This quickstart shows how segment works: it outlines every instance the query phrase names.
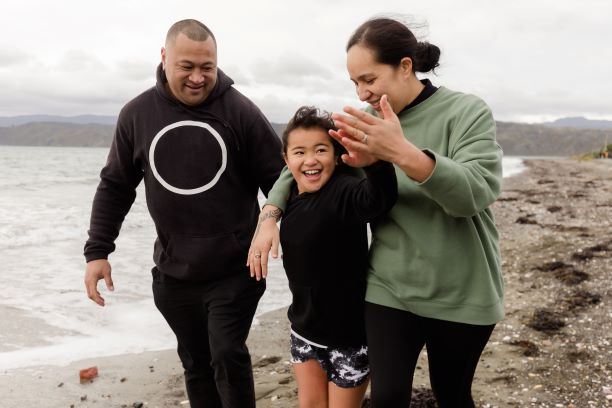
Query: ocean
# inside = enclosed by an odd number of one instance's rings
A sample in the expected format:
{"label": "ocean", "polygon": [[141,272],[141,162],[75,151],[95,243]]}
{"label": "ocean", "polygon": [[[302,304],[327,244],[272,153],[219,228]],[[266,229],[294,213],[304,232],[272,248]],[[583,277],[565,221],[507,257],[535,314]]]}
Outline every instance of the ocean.
{"label": "ocean", "polygon": [[[86,297],[83,283],[84,263],[82,252],[88,226],[92,200],[97,184],[100,170],[105,163],[108,148],[30,147],[0,146],[0,258],[2,262],[0,300],[0,374],[14,368],[41,365],[65,365],[73,361],[94,357],[175,348],[175,338],[153,303],[150,273],[155,232],[144,202],[144,186],[139,186],[137,198],[123,225],[121,233],[116,243],[118,249],[110,256],[115,292],[109,293],[101,282],[98,287],[106,301],[106,307],[99,307]],[[259,304],[256,316],[289,305],[290,297],[281,260],[272,260],[265,294]],[[504,161],[504,177],[523,171],[522,159],[508,156]]]}

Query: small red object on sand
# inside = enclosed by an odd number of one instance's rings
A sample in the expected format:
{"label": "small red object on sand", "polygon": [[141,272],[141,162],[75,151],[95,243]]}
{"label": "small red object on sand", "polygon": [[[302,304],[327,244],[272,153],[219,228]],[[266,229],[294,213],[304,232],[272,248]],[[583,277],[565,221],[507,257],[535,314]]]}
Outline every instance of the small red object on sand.
{"label": "small red object on sand", "polygon": [[92,380],[96,377],[98,376],[98,370],[96,366],[95,366],[80,370],[80,382],[82,383],[87,382]]}

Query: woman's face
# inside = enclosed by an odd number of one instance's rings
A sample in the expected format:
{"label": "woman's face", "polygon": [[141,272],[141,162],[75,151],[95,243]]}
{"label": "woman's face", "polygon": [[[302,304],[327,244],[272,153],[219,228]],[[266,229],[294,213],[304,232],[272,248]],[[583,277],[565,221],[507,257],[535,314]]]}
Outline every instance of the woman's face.
{"label": "woman's face", "polygon": [[296,128],[289,133],[287,143],[287,147],[285,155],[285,160],[288,167],[297,183],[299,193],[309,192],[313,192],[317,191],[327,183],[334,171],[336,166],[336,157],[332,140],[325,130],[320,128]]}
{"label": "woman's face", "polygon": [[357,93],[360,100],[366,102],[372,106],[375,110],[380,112],[380,100],[382,96],[386,94],[389,102],[394,112],[397,113],[403,109],[408,103],[406,96],[409,94],[407,89],[408,85],[408,79],[412,66],[410,59],[406,57],[403,61],[409,61],[408,67],[403,63],[398,67],[394,67],[390,65],[381,63],[377,61],[373,50],[360,44],[356,44],[349,49],[347,55],[347,67],[351,81],[355,84]]}

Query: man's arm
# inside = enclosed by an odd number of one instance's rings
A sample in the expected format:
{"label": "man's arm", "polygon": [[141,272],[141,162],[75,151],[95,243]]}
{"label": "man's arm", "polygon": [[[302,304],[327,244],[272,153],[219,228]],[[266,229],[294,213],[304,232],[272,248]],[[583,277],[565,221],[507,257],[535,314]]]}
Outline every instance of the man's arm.
{"label": "man's arm", "polygon": [[258,188],[267,196],[274,183],[275,183],[284,165],[282,157],[282,145],[279,137],[263,114],[252,102],[249,107],[250,120],[243,122],[242,132],[246,146],[244,159],[248,164],[248,176],[252,177]]}
{"label": "man's arm", "polygon": [[142,171],[134,162],[131,132],[121,125],[121,114],[105,167],[101,171],[101,179],[94,197],[88,234],[88,239],[85,244],[84,253],[87,263],[84,281],[88,297],[101,306],[106,304],[97,289],[97,281],[104,279],[108,288],[111,292],[114,288],[111,276],[111,266],[107,259],[109,254],[115,250],[114,242],[118,235],[123,221],[136,197],[136,188],[143,176]]}

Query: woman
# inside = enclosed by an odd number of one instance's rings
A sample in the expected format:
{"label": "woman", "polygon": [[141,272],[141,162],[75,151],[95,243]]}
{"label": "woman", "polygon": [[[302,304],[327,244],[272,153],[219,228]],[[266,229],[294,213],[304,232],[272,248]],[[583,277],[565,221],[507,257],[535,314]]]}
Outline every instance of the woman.
{"label": "woman", "polygon": [[[440,50],[435,45],[419,42],[404,24],[389,18],[376,18],[363,23],[350,38],[347,47],[347,68],[360,99],[370,105],[364,112],[347,106],[344,114],[332,115],[340,131],[331,133],[349,152],[341,157],[350,166],[365,166],[381,159],[394,163],[397,173],[399,197],[396,206],[372,228],[365,312],[366,330],[371,370],[371,395],[373,408],[410,406],[412,380],[417,359],[424,345],[427,349],[431,386],[440,407],[475,407],[470,391],[473,377],[479,358],[497,322],[503,318],[503,283],[501,275],[498,236],[490,206],[500,194],[502,151],[495,139],[495,123],[490,110],[479,98],[432,85],[429,80],[419,80],[415,73],[432,71],[438,64]],[[260,233],[252,243],[252,250],[267,252],[274,235],[273,222],[265,220]],[[286,191],[286,175],[281,175],[267,202],[282,209]],[[266,206],[262,214],[269,214],[274,208]]]}
{"label": "woman", "polygon": [[365,168],[366,179],[359,178],[336,169],[342,148],[327,132],[336,129],[330,116],[312,107],[301,107],[293,116],[282,136],[284,158],[293,179],[280,233],[280,237],[284,252],[283,262],[293,297],[288,313],[291,324],[291,357],[298,385],[298,399],[301,408],[327,407],[334,408],[360,408],[368,382],[369,368],[363,315],[366,280],[368,248],[366,224],[389,210],[395,202],[397,195],[397,183],[393,166],[389,163],[381,161]]}

